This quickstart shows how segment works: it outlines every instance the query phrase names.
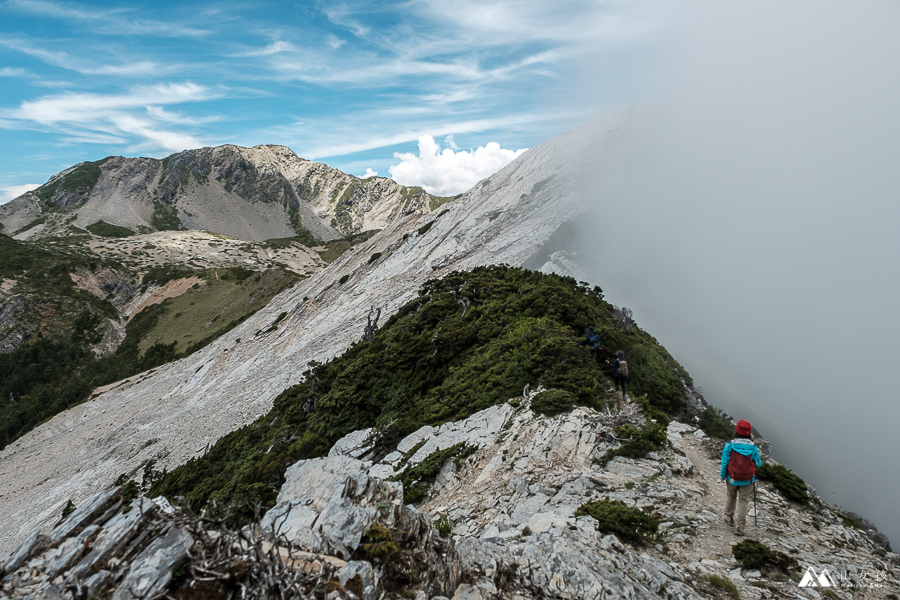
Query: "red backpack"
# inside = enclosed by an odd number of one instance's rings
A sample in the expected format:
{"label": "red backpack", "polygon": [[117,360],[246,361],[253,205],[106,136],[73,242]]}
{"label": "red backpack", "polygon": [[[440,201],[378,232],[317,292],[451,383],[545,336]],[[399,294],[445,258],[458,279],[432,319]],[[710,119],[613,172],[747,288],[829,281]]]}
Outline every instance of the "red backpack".
{"label": "red backpack", "polygon": [[751,457],[742,454],[733,449],[727,467],[727,472],[731,479],[735,481],[752,481],[755,476],[756,467]]}

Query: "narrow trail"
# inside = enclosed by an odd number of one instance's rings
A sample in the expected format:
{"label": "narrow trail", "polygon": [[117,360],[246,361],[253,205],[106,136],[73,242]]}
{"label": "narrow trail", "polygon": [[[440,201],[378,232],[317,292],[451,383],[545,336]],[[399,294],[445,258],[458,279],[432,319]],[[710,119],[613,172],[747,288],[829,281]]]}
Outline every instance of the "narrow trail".
{"label": "narrow trail", "polygon": [[[841,598],[856,599],[895,598],[898,590],[895,578],[882,579],[880,586],[872,586],[881,574],[887,575],[888,563],[873,560],[862,550],[869,544],[864,532],[852,526],[840,525],[841,518],[832,514],[817,514],[816,509],[787,501],[767,482],[757,482],[756,505],[751,501],[744,537],[736,536],[733,528],[724,522],[724,509],[727,497],[726,485],[719,480],[720,444],[684,425],[669,429],[669,439],[675,452],[684,454],[694,465],[694,474],[679,478],[678,487],[685,492],[684,513],[692,516],[690,533],[669,535],[669,553],[698,562],[700,571],[727,577],[736,584],[742,598]],[[733,558],[732,547],[745,539],[754,539],[797,560],[801,573],[810,567],[819,571],[825,566],[848,577],[841,589],[825,590],[799,587],[799,573],[782,574],[745,569]]]}

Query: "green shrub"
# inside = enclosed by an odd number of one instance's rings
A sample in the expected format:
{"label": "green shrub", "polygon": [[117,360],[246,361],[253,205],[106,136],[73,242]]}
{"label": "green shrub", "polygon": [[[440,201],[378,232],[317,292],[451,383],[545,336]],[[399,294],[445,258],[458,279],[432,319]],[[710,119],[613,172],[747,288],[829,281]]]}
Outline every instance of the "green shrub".
{"label": "green shrub", "polygon": [[428,232],[433,225],[435,221],[429,221],[424,225],[420,227],[417,231],[420,236],[423,235]]}
{"label": "green shrub", "polygon": [[374,559],[377,563],[382,563],[391,556],[397,553],[400,549],[391,531],[384,526],[378,523],[373,523],[366,532],[362,536],[361,543],[357,551],[358,556]]}
{"label": "green shrub", "polygon": [[199,274],[198,272],[178,264],[166,264],[162,265],[155,265],[146,270],[142,278],[142,285],[146,286],[150,284],[154,284],[161,286],[173,280],[190,277]]}
{"label": "green shrub", "polygon": [[810,499],[805,481],[784,466],[777,464],[773,464],[768,463],[762,465],[757,469],[756,474],[759,479],[772,482],[776,489],[787,499],[795,502],[804,503]]}
{"label": "green shrub", "polygon": [[127,237],[135,235],[134,231],[125,227],[114,225],[101,220],[85,227],[89,232],[102,237]]}
{"label": "green shrub", "polygon": [[641,545],[654,540],[658,537],[659,518],[641,509],[629,507],[622,501],[612,501],[605,499],[586,503],[576,510],[575,516],[589,516],[597,520],[597,528],[602,532],[616,534],[625,541],[629,541]]}
{"label": "green shrub", "polygon": [[349,280],[350,274],[344,274],[339,280],[339,285],[343,285],[344,284]]}
{"label": "green shrub", "polygon": [[776,567],[785,571],[798,568],[798,563],[795,559],[783,553],[776,551],[770,549],[762,543],[753,539],[747,539],[732,546],[732,553],[736,560],[740,561],[746,569],[760,569],[770,567]]}
{"label": "green shrub", "polygon": [[369,265],[370,264],[378,260],[382,255],[382,253],[378,252],[374,253],[373,253],[368,261]]}
{"label": "green shrub", "polygon": [[635,459],[645,458],[649,452],[658,451],[667,441],[666,429],[661,424],[648,419],[639,429],[627,424],[615,428],[615,432],[618,437],[626,440],[620,447],[609,451],[600,462],[605,466],[613,457],[618,456]]}
{"label": "green shrub", "polygon": [[736,600],[740,600],[740,595],[738,590],[734,583],[728,578],[713,574],[708,576],[707,580],[710,586],[715,589],[725,593],[730,597]]}
{"label": "green shrub", "polygon": [[435,524],[435,528],[438,532],[441,537],[449,537],[452,531],[452,525],[446,516],[442,516]]}
{"label": "green shrub", "polygon": [[710,406],[700,415],[699,427],[710,437],[726,441],[732,439],[734,432],[734,426],[724,413],[720,410]]}
{"label": "green shrub", "polygon": [[531,408],[534,412],[550,416],[569,411],[573,409],[577,401],[577,397],[569,391],[557,389],[550,389],[542,392],[534,397],[531,403]]}

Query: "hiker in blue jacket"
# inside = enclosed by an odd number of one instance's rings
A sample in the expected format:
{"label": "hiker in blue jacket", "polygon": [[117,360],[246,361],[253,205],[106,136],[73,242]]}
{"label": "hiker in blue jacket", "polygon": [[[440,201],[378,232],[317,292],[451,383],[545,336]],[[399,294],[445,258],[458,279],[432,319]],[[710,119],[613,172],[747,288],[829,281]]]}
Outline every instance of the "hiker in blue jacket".
{"label": "hiker in blue jacket", "polygon": [[[752,488],[755,482],[755,468],[761,465],[761,458],[758,449],[752,439],[752,425],[747,420],[739,420],[736,425],[734,437],[730,442],[726,443],[722,453],[720,473],[720,479],[727,484],[728,499],[726,505],[724,515],[725,523],[731,526],[736,525],[734,533],[740,536],[744,535]],[[735,504],[737,504],[737,519],[735,520]]]}
{"label": "hiker in blue jacket", "polygon": [[622,403],[626,402],[626,381],[629,375],[628,368],[628,364],[625,359],[625,354],[621,351],[617,351],[614,359],[611,363],[608,359],[604,362],[612,368],[614,383],[616,392],[621,386],[622,394]]}

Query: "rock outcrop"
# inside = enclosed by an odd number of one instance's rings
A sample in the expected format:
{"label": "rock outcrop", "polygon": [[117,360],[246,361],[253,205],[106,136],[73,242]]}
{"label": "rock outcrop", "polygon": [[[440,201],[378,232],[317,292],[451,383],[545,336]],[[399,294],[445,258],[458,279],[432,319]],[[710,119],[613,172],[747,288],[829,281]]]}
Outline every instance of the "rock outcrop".
{"label": "rock outcrop", "polygon": [[[265,515],[259,530],[283,549],[281,564],[315,571],[318,583],[332,581],[330,599],[393,598],[492,600],[627,598],[775,598],[821,598],[819,590],[798,585],[808,569],[834,574],[837,584],[824,595],[831,598],[898,598],[900,557],[882,548],[833,509],[814,500],[803,504],[787,501],[768,483],[758,484],[758,514],[751,513],[747,536],[797,562],[795,567],[747,566],[734,557],[732,546],[741,541],[721,520],[726,490],[718,481],[718,456],[721,446],[693,426],[675,421],[668,425],[666,444],[642,459],[610,457],[621,443],[614,432],[619,425],[643,423],[645,416],[629,401],[622,410],[601,413],[582,407],[552,418],[535,414],[528,395],[482,411],[464,420],[420,429],[400,442],[396,451],[379,460],[369,460],[373,430],[357,431],[336,443],[328,457],[297,462],[288,472],[276,506]],[[35,531],[5,564],[4,591],[15,594],[48,593],[79,584],[97,598],[150,598],[153,592],[175,594],[191,584],[186,579],[171,583],[167,573],[186,559],[186,548],[193,543],[192,566],[209,540],[195,528],[179,527],[165,500],[137,500],[129,512],[122,512],[115,491],[106,491],[85,502],[48,536]],[[654,516],[659,530],[644,542],[636,542],[578,510],[585,504],[608,500]],[[420,506],[403,505],[403,484],[392,480],[442,451],[463,447],[474,451],[445,459]],[[246,568],[233,563],[234,573],[220,571],[207,577],[240,580]],[[180,571],[201,573],[194,566]]]}

